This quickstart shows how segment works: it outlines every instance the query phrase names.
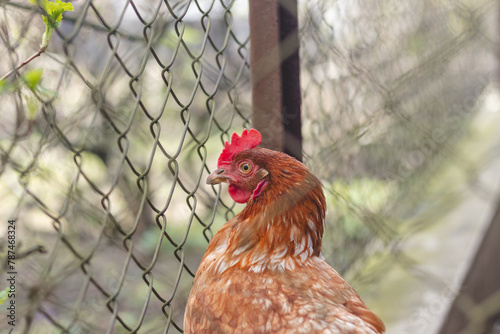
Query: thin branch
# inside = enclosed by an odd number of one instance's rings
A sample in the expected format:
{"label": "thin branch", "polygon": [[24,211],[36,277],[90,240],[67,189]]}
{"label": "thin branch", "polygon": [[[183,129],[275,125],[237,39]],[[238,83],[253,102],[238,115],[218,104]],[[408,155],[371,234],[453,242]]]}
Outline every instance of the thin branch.
{"label": "thin branch", "polygon": [[17,72],[23,67],[33,60],[34,59],[40,56],[47,48],[47,46],[43,46],[45,47],[42,47],[34,54],[19,65],[14,69],[10,71],[0,78],[0,81],[2,81],[9,77],[12,73]]}

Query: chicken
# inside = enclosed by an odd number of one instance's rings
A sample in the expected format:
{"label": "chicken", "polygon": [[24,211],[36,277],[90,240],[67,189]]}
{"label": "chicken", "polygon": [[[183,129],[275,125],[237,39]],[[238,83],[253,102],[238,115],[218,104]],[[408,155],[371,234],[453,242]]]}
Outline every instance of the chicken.
{"label": "chicken", "polygon": [[198,269],[187,304],[184,321],[184,329],[187,334],[220,333],[317,333],[371,334],[384,333],[385,327],[381,320],[368,309],[354,289],[331,267],[325,261],[321,252],[323,228],[326,205],[321,183],[302,163],[283,153],[257,147],[261,141],[261,135],[257,130],[243,131],[241,137],[235,133],[225,147],[218,160],[218,168],[207,178],[207,183],[212,185],[227,181],[230,196],[238,203],[246,203],[245,208],[236,216],[227,222],[212,239]]}

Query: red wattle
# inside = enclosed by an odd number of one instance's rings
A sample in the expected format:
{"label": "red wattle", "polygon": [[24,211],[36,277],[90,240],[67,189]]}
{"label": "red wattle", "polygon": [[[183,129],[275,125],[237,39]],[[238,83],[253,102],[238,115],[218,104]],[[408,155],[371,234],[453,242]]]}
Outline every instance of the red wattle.
{"label": "red wattle", "polygon": [[232,199],[236,202],[242,204],[247,202],[250,198],[252,194],[252,192],[238,187],[233,184],[229,184],[228,191]]}

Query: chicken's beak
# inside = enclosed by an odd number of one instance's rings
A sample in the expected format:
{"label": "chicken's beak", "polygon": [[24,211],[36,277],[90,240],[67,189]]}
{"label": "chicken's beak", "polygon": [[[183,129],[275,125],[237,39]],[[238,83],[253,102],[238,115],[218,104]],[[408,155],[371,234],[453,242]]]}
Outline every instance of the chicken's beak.
{"label": "chicken's beak", "polygon": [[231,181],[231,177],[230,177],[225,174],[225,169],[223,168],[218,168],[218,169],[211,173],[208,177],[206,181],[207,184],[213,185],[218,184],[224,182],[229,182],[230,179]]}

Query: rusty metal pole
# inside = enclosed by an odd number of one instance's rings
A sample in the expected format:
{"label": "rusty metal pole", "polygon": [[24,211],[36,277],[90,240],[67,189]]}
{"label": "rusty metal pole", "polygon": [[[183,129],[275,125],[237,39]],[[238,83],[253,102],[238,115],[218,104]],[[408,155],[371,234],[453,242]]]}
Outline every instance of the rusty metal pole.
{"label": "rusty metal pole", "polygon": [[301,160],[302,156],[302,146],[300,108],[301,102],[300,83],[299,76],[300,68],[298,52],[299,44],[297,26],[297,2],[293,0],[250,0],[250,57],[252,88],[253,126],[261,132],[263,137],[262,146],[275,150],[283,151]]}
{"label": "rusty metal pole", "polygon": [[250,62],[252,89],[253,126],[261,132],[263,139],[262,146],[274,150],[282,151],[283,145],[283,128],[281,94],[281,77],[279,45],[280,43],[278,2],[275,0],[249,0],[250,10],[249,14],[250,22]]}
{"label": "rusty metal pole", "polygon": [[301,110],[300,65],[299,56],[299,46],[297,4],[297,0],[280,0],[280,45],[282,88],[282,107],[284,130],[284,152],[302,161]]}

